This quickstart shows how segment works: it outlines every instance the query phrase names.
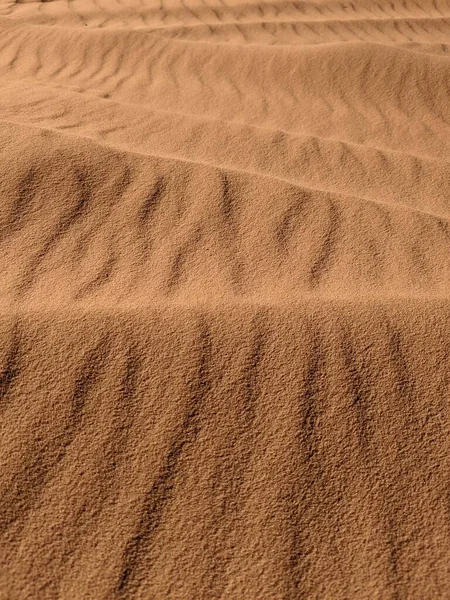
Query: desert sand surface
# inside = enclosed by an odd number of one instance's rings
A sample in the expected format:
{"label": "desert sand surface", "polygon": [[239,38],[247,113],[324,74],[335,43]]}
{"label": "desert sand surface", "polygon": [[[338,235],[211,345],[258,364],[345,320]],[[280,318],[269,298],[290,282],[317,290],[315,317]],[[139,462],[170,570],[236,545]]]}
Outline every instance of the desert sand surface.
{"label": "desert sand surface", "polygon": [[273,0],[0,0],[0,600],[437,600],[450,598],[450,0]]}

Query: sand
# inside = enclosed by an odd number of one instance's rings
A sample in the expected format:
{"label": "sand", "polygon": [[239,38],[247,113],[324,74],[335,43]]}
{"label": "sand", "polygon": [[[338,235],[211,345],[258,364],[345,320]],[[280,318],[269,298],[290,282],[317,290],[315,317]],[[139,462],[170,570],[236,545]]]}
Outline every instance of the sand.
{"label": "sand", "polygon": [[434,600],[450,598],[450,0],[310,0],[297,2],[253,0],[0,0],[0,600],[311,600]]}

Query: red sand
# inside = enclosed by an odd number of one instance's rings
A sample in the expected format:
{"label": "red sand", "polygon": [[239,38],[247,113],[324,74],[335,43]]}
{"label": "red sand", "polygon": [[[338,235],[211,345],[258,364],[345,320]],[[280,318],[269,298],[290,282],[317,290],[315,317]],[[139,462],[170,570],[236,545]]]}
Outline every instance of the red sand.
{"label": "red sand", "polygon": [[0,504],[0,600],[122,600],[298,600],[434,600],[450,598],[450,416],[448,405],[450,386],[450,0],[414,0],[272,2],[221,0],[59,0],[45,2],[0,0]]}

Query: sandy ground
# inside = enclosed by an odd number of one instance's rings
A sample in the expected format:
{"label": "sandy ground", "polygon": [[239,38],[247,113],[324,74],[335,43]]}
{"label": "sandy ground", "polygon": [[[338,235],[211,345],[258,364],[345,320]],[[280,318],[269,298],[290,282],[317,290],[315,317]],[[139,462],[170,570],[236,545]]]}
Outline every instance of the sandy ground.
{"label": "sandy ground", "polygon": [[259,1],[215,0],[0,0],[0,600],[65,600],[437,600],[450,598],[450,0]]}

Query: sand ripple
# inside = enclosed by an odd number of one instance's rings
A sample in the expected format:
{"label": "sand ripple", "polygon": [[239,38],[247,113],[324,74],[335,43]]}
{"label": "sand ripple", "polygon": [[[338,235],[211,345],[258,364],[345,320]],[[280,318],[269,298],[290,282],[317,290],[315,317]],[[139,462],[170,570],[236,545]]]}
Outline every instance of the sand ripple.
{"label": "sand ripple", "polygon": [[447,599],[450,557],[448,478],[449,459],[450,211],[450,0],[382,0],[271,2],[224,0],[0,0],[0,420],[0,598],[8,599],[321,599]]}

